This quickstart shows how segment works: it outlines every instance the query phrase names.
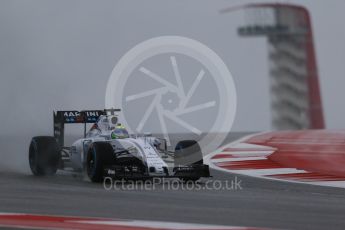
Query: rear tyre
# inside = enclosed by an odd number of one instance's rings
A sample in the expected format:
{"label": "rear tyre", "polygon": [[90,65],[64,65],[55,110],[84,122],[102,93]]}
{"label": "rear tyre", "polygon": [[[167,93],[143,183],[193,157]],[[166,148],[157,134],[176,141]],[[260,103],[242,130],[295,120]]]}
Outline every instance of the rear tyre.
{"label": "rear tyre", "polygon": [[36,176],[54,175],[58,168],[60,161],[61,156],[60,155],[60,148],[54,137],[46,136],[38,136],[32,138],[29,149],[29,163],[32,173]]}
{"label": "rear tyre", "polygon": [[[178,142],[175,148],[175,159],[174,157],[175,166],[184,165],[184,166],[197,165],[203,165],[203,155],[200,147],[196,140],[185,140],[183,141]],[[193,176],[195,177],[180,177],[180,179],[184,182],[192,181],[194,182],[201,178],[197,176]]]}
{"label": "rear tyre", "polygon": [[115,158],[111,144],[110,144],[106,142],[96,142],[91,145],[87,154],[86,163],[86,171],[89,178],[92,182],[101,182],[103,178],[105,166],[109,165],[113,165],[115,162]]}

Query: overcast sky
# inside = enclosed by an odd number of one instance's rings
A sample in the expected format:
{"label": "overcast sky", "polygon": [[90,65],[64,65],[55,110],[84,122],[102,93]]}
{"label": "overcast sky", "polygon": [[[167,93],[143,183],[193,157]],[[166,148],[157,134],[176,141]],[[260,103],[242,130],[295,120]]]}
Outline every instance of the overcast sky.
{"label": "overcast sky", "polygon": [[[19,132],[35,135],[40,134],[50,134],[52,127],[52,109],[72,109],[103,108],[106,83],[117,61],[133,46],[149,38],[166,35],[177,35],[196,39],[214,50],[224,61],[233,75],[238,95],[238,106],[233,130],[238,131],[269,130],[270,126],[267,50],[265,38],[244,39],[237,36],[236,27],[243,23],[243,19],[238,13],[226,14],[218,14],[221,9],[250,2],[261,2],[263,1],[199,0],[190,1],[174,0],[125,0],[121,1],[109,0],[90,1],[84,0],[28,0],[24,1],[10,0],[0,0],[0,102],[2,127],[0,134],[15,134]],[[345,0],[319,0],[299,1],[289,1],[306,6],[310,11],[312,18],[326,124],[328,128],[344,128],[345,107],[343,103],[345,79],[345,34],[344,17]]]}

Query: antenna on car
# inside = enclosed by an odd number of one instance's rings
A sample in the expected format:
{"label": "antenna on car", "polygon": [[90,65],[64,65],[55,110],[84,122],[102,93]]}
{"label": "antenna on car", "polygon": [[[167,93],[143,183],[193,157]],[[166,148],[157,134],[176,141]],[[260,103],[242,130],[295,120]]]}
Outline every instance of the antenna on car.
{"label": "antenna on car", "polygon": [[108,115],[116,115],[115,112],[119,112],[122,110],[120,109],[111,108],[109,109],[104,109],[105,114]]}

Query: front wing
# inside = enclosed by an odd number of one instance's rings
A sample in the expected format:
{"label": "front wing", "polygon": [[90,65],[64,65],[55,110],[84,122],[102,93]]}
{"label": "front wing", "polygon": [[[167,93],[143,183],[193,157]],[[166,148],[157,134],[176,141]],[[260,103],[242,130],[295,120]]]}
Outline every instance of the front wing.
{"label": "front wing", "polygon": [[104,176],[113,178],[118,179],[147,179],[156,177],[167,178],[192,178],[207,177],[211,177],[210,175],[209,166],[202,164],[203,165],[198,165],[182,166],[174,167],[170,175],[167,170],[166,175],[160,176],[155,176],[149,175],[148,171],[144,168],[139,167],[135,166],[120,166],[118,165],[106,167],[104,169]]}

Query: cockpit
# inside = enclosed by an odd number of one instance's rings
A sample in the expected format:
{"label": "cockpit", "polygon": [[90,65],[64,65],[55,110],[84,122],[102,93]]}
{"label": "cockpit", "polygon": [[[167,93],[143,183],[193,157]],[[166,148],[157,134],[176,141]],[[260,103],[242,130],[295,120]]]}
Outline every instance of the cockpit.
{"label": "cockpit", "polygon": [[93,137],[102,134],[110,134],[111,139],[119,139],[128,138],[129,134],[124,125],[118,123],[118,120],[116,116],[112,115],[103,115],[101,116],[100,116],[97,122],[93,125],[89,131],[86,136],[89,137]]}

